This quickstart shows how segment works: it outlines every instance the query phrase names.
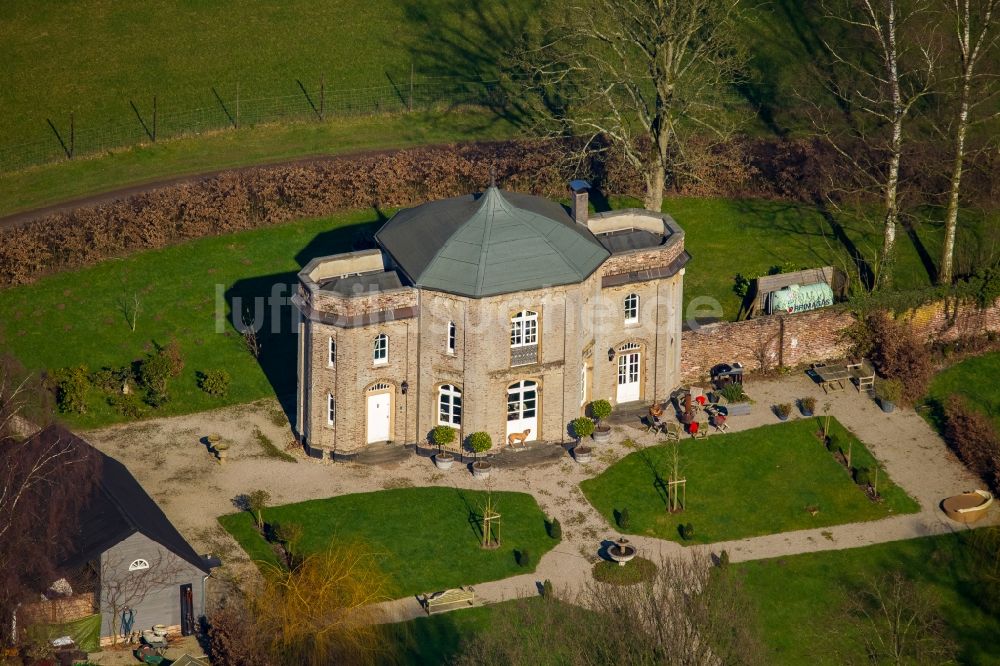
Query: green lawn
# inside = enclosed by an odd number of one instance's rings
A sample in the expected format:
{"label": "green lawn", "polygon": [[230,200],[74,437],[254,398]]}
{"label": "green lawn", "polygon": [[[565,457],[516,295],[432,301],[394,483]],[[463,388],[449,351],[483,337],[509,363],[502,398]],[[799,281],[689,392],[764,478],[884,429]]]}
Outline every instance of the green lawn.
{"label": "green lawn", "polygon": [[866,662],[858,634],[838,619],[852,590],[897,569],[917,583],[920,590],[932,600],[946,619],[951,636],[960,646],[960,664],[1000,664],[1000,618],[982,608],[984,590],[978,577],[970,571],[971,559],[963,544],[971,537],[969,532],[955,534],[896,542],[867,547],[794,556],[732,565],[744,578],[749,592],[756,600],[765,641],[771,652],[769,663],[792,664],[842,664],[846,660],[833,649],[836,641],[859,663]]}
{"label": "green lawn", "polygon": [[522,600],[509,601],[421,618],[387,626],[387,637],[393,644],[390,652],[399,664],[436,666],[445,664],[459,653],[463,642],[472,638],[476,633],[489,627],[493,621],[506,613],[516,612],[525,604],[544,604],[541,596]]}
{"label": "green lawn", "polygon": [[939,409],[950,395],[955,394],[961,395],[967,399],[969,405],[991,417],[996,428],[1000,433],[1000,382],[996,381],[1000,373],[1000,352],[993,352],[979,356],[968,358],[942,371],[935,376],[928,391],[927,402],[931,407],[930,414],[932,418],[939,414]]}
{"label": "green lawn", "polygon": [[[358,230],[375,228],[378,218],[373,212],[361,211],[328,218],[310,220],[220,237],[212,237],[105,262],[82,270],[52,275],[32,285],[4,291],[0,300],[0,345],[35,371],[85,363],[92,371],[106,365],[121,366],[141,358],[157,344],[177,339],[186,364],[182,374],[169,382],[170,401],[149,415],[168,415],[194,412],[293,392],[295,347],[290,304],[282,306],[273,334],[268,324],[260,335],[262,350],[259,362],[247,351],[233,326],[228,308],[238,296],[249,306],[255,297],[267,297],[275,284],[294,286],[298,269],[315,256],[348,250]],[[72,425],[85,428],[123,420],[96,390],[91,393],[87,414],[65,416]],[[228,397],[212,398],[197,387],[196,372],[224,367],[233,377]],[[132,332],[120,308],[121,297],[136,292],[141,293],[141,307],[136,332]],[[216,333],[217,298],[225,320],[222,333]]]}
{"label": "green lawn", "polygon": [[[287,96],[290,103],[299,103],[304,96],[295,81],[300,80],[317,100],[320,82],[323,77],[331,100],[338,90],[396,86],[405,98],[412,65],[423,66],[415,53],[455,10],[450,2],[439,0],[416,4],[394,0],[286,1],[271,5],[225,0],[210,2],[111,3],[98,0],[38,3],[27,0],[9,0],[0,5],[0,60],[0,104],[7,118],[0,129],[0,147],[48,140],[59,150],[46,118],[67,129],[69,112],[74,111],[79,142],[86,133],[112,125],[129,128],[137,138],[143,132],[128,100],[133,100],[148,117],[155,94],[162,118],[193,109],[213,110],[222,124],[227,117],[212,92],[214,86],[234,114],[236,86],[239,82],[244,118],[249,119],[254,99]],[[439,74],[422,66],[416,73]],[[484,75],[491,68],[480,62]],[[481,3],[486,11],[493,3]]]}
{"label": "green lawn", "polygon": [[[673,444],[656,446],[630,454],[594,478],[580,483],[585,496],[614,526],[616,513],[627,507],[631,521],[628,532],[680,541],[679,525],[691,523],[696,535],[689,543],[710,543],[747,537],[861,521],[875,520],[891,515],[918,511],[919,505],[900,488],[892,484],[885,473],[880,474],[879,490],[885,501],[873,504],[814,435],[822,426],[821,419],[809,418],[771,425],[737,433],[712,436],[705,440],[685,440],[679,444],[681,477],[687,479],[687,509],[679,514],[668,514],[664,482],[669,476]],[[846,444],[852,438],[854,466],[868,466],[874,462],[869,451],[832,418],[830,432]],[[811,516],[806,507],[818,507],[818,514]]]}
{"label": "green lawn", "polygon": [[[334,541],[360,542],[378,553],[380,565],[388,576],[394,597],[499,579],[531,571],[541,557],[558,543],[546,534],[544,516],[533,497],[525,493],[493,492],[493,500],[502,517],[500,526],[501,546],[493,551],[480,549],[481,520],[477,520],[486,499],[486,492],[444,488],[396,488],[372,493],[354,494],[275,507],[265,510],[265,521],[272,523],[299,523],[306,529],[300,546],[304,552],[316,552]],[[237,539],[253,560],[274,562],[273,551],[253,527],[251,514],[245,512],[221,516],[219,522]],[[519,567],[514,552],[527,549],[533,559],[531,568]]]}

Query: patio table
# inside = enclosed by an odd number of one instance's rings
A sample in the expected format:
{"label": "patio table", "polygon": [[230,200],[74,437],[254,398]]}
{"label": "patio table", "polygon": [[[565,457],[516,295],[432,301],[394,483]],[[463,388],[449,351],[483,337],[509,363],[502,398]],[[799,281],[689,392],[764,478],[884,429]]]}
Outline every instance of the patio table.
{"label": "patio table", "polygon": [[844,380],[849,379],[851,375],[849,369],[844,365],[828,365],[814,368],[814,370],[825,392],[844,389]]}

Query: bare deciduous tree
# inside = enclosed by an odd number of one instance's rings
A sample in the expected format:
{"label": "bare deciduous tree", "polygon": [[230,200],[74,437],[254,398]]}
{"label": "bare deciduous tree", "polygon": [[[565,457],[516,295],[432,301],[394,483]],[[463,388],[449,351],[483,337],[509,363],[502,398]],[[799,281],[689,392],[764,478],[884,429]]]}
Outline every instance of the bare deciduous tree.
{"label": "bare deciduous tree", "polygon": [[505,615],[469,643],[457,663],[518,666],[539,663],[539,654],[550,657],[549,663],[584,665],[627,664],[708,665],[765,663],[763,648],[757,636],[755,611],[736,577],[726,568],[713,569],[706,555],[697,555],[662,560],[653,582],[627,586],[593,583],[572,599],[555,598],[540,604],[526,604]]}
{"label": "bare deciduous tree", "polygon": [[834,183],[832,203],[840,210],[837,195],[848,195],[849,199],[862,198],[861,210],[868,208],[867,198],[874,194],[881,198],[880,225],[882,240],[875,264],[873,288],[885,287],[891,283],[896,247],[896,234],[900,219],[900,177],[909,120],[918,102],[930,94],[940,51],[928,36],[931,19],[927,0],[832,0],[824,4],[828,19],[845,27],[842,39],[825,43],[831,61],[827,65],[838,74],[825,78],[825,85],[839,107],[838,118],[831,121],[831,114],[817,105],[813,124],[849,167],[854,179],[850,184]]}
{"label": "bare deciduous tree", "polygon": [[954,139],[954,152],[945,222],[945,234],[937,280],[942,284],[950,284],[953,279],[954,248],[957,228],[961,183],[966,156],[966,138],[970,126],[996,116],[996,112],[980,115],[976,112],[995,98],[1000,91],[996,72],[983,72],[981,65],[999,57],[1000,35],[996,25],[1000,2],[996,0],[949,0],[945,3],[948,14],[946,24],[952,32],[953,45],[957,49],[958,73],[953,78],[955,85],[952,97],[956,104],[953,133]]}
{"label": "bare deciduous tree", "polygon": [[[88,500],[99,475],[99,458],[95,451],[76,440],[62,436],[55,429],[47,429],[25,441],[18,441],[11,427],[33,390],[41,390],[29,380],[19,380],[10,375],[10,366],[0,363],[0,624],[6,626],[11,620],[17,604],[54,580],[61,561],[72,551],[78,513]],[[10,631],[2,631],[0,641],[6,642],[10,637]]]}
{"label": "bare deciduous tree", "polygon": [[[740,0],[585,0],[581,3],[553,4],[542,20],[546,27],[539,43],[513,53],[514,70],[523,75],[514,79],[530,94],[526,107],[548,134],[583,138],[581,150],[574,156],[578,162],[595,150],[614,150],[645,179],[644,207],[660,211],[665,185],[693,155],[687,155],[690,136],[713,137],[719,142],[729,137],[743,116],[727,103],[729,86],[738,80],[748,58],[737,37]],[[700,146],[698,159],[708,159],[711,153]]]}
{"label": "bare deciduous tree", "polygon": [[[849,616],[860,626],[865,648],[864,663],[921,664],[949,663],[955,654],[955,646],[945,637],[945,625],[932,599],[925,598],[913,583],[897,570],[885,576],[868,580],[864,588],[852,597],[847,609]],[[844,654],[845,661],[854,661],[852,655]]]}
{"label": "bare deciduous tree", "polygon": [[121,631],[122,614],[128,608],[133,608],[143,603],[149,595],[168,588],[172,594],[183,567],[182,560],[172,553],[161,553],[156,557],[147,561],[148,567],[131,570],[131,560],[112,552],[101,558],[99,575],[100,579],[99,602],[102,611],[108,614],[111,623],[107,628],[111,635],[113,644],[117,644]]}

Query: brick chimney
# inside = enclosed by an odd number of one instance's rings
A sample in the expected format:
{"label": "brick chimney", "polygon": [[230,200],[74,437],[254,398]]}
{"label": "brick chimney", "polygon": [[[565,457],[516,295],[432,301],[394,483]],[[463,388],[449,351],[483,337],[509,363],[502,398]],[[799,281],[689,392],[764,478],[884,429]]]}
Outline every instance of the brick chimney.
{"label": "brick chimney", "polygon": [[571,193],[571,211],[574,222],[587,226],[589,215],[589,195],[590,183],[584,180],[578,180],[570,181],[569,186]]}

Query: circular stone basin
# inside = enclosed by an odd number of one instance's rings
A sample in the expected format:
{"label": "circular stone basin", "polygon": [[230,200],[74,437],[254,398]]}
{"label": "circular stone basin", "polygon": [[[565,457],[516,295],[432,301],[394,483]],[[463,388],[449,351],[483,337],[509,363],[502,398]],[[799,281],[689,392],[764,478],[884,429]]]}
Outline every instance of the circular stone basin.
{"label": "circular stone basin", "polygon": [[629,544],[628,540],[622,537],[614,544],[608,548],[608,553],[611,558],[621,566],[625,566],[626,563],[634,558],[636,554],[636,548]]}

